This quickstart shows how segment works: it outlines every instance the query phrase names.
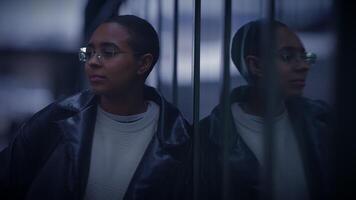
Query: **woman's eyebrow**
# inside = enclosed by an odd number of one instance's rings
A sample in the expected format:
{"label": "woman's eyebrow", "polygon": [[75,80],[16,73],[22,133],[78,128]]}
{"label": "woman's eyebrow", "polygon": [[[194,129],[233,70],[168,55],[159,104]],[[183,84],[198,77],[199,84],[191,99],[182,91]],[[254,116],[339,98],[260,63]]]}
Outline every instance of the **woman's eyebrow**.
{"label": "woman's eyebrow", "polygon": [[102,42],[101,44],[100,42],[100,47],[110,46],[111,47],[119,48],[115,43],[107,42]]}
{"label": "woman's eyebrow", "polygon": [[296,51],[305,52],[306,51],[304,47],[300,47],[299,49],[299,47],[289,46],[286,46],[282,47],[278,50],[281,51]]}
{"label": "woman's eyebrow", "polygon": [[[109,42],[103,42],[99,44],[99,47],[108,47],[108,46],[117,48],[118,50],[119,48],[115,43]],[[92,43],[88,43],[86,46],[87,47],[89,47],[92,48],[96,46]]]}

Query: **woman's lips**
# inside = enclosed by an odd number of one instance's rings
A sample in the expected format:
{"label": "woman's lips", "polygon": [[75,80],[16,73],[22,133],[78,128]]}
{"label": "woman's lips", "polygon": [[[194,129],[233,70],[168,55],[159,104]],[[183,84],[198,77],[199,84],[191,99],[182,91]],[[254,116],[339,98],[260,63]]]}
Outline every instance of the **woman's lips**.
{"label": "woman's lips", "polygon": [[305,85],[305,80],[293,80],[289,82],[291,83],[291,84],[295,86],[304,87]]}
{"label": "woman's lips", "polygon": [[98,82],[103,81],[107,78],[105,76],[95,75],[91,75],[89,78],[90,81],[93,82]]}

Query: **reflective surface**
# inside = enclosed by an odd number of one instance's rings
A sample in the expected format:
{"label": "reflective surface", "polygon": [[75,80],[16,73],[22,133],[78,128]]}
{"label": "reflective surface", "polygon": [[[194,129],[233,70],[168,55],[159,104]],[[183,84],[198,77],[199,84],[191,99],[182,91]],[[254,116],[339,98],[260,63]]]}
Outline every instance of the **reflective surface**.
{"label": "reflective surface", "polygon": [[[354,52],[344,46],[351,42],[340,40],[340,35],[344,36],[352,25],[335,23],[342,15],[335,2],[330,0],[231,0],[231,16],[226,16],[225,1],[210,0],[201,2],[201,31],[198,39],[195,34],[195,0],[128,0],[130,1],[115,1],[121,3],[117,13],[122,14],[133,14],[146,19],[153,25],[159,34],[161,45],[161,54],[158,62],[147,80],[147,84],[156,87],[167,100],[176,105],[191,124],[207,117],[214,122],[206,126],[214,126],[216,135],[200,126],[201,133],[194,132],[196,139],[213,146],[195,148],[195,157],[207,152],[207,168],[191,166],[195,174],[207,169],[204,178],[216,181],[212,175],[215,172],[229,181],[223,180],[222,184],[213,187],[221,187],[216,198],[229,198],[225,190],[237,189],[235,185],[253,186],[245,190],[257,195],[259,186],[266,193],[274,189],[256,184],[262,179],[268,184],[276,165],[275,158],[281,150],[277,151],[273,150],[274,133],[279,131],[270,116],[279,106],[274,107],[274,97],[278,96],[276,89],[279,82],[288,82],[288,87],[293,89],[292,93],[302,93],[304,97],[314,100],[322,100],[322,104],[306,101],[296,101],[284,104],[291,107],[291,112],[297,113],[291,122],[305,121],[308,126],[297,124],[295,129],[303,134],[308,133],[315,137],[310,140],[316,146],[321,144],[318,133],[325,125],[323,110],[324,103],[338,114],[343,133],[354,132],[345,128],[353,124],[350,99],[353,82],[352,74],[340,70],[354,65],[351,54],[340,54],[345,51]],[[113,1],[101,1],[104,5],[100,11],[88,8],[91,1],[77,1],[76,3],[32,0],[21,4],[17,1],[1,1],[0,6],[0,24],[1,28],[0,47],[0,150],[8,144],[21,123],[53,101],[75,93],[87,87],[88,83],[84,77],[83,66],[79,63],[77,51],[81,45],[85,45],[85,35],[90,34],[85,27],[85,20],[98,23],[98,18],[108,15]],[[298,67],[305,64],[308,68],[302,76],[287,79],[287,75],[278,76],[278,71],[273,73],[262,86],[273,89],[264,95],[266,103],[271,96],[272,105],[266,114],[259,117],[266,117],[262,123],[264,136],[262,152],[270,159],[267,164],[270,168],[266,170],[260,168],[256,154],[244,140],[233,148],[236,154],[227,155],[227,143],[239,141],[226,137],[236,126],[231,104],[232,99],[244,99],[244,91],[234,95],[237,90],[242,91],[247,82],[237,68],[231,57],[230,51],[234,34],[246,23],[266,17],[266,15],[287,25],[298,38],[304,49],[293,50],[285,49],[279,51],[274,48],[274,35],[268,35],[268,27],[264,30],[260,47],[261,59],[273,53],[274,60],[265,59],[267,66],[282,63]],[[345,165],[337,164],[350,161],[339,154],[351,152],[343,149],[350,140],[333,136],[338,143],[331,147],[329,151],[338,150],[338,155],[328,154],[329,157],[338,158],[330,164],[321,164],[316,162],[319,158],[313,155],[319,150],[302,145],[297,148],[309,161],[300,161],[306,165],[334,165],[342,172]],[[194,44],[196,38],[199,43],[199,73],[194,72]],[[83,62],[94,55],[101,59],[106,50],[101,49],[88,55],[82,52],[80,57]],[[231,161],[231,168],[223,165],[214,169],[214,163]],[[242,104],[241,109],[253,113],[254,109]],[[198,92],[200,101],[194,103],[194,96]],[[252,63],[257,62],[254,58],[246,60]],[[214,144],[222,148],[214,151]],[[311,178],[313,186],[318,178]],[[298,113],[308,106],[307,112]],[[266,199],[279,197],[266,195]],[[343,86],[337,86],[337,81],[341,82]],[[226,25],[226,21],[231,27],[231,31]],[[269,36],[272,41],[265,41]],[[199,87],[194,91],[194,84]],[[212,133],[207,138],[206,132]],[[235,174],[243,174],[242,178]],[[221,105],[226,108],[215,107]],[[217,152],[223,154],[218,157]]]}

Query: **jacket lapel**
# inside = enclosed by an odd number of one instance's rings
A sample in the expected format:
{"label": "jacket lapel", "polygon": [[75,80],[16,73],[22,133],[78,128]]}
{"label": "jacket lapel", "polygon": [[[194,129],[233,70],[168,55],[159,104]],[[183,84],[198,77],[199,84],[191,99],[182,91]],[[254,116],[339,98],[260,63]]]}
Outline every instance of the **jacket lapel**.
{"label": "jacket lapel", "polygon": [[321,181],[321,168],[319,160],[320,156],[320,150],[318,146],[317,141],[319,141],[318,134],[318,130],[315,129],[315,125],[313,120],[315,116],[309,116],[313,113],[306,114],[306,105],[304,105],[303,100],[299,99],[290,100],[287,104],[289,114],[297,141],[302,159],[307,182],[310,194],[312,199],[320,199],[320,196],[319,196],[321,188],[320,189]]}
{"label": "jacket lapel", "polygon": [[69,159],[68,163],[69,171],[68,178],[67,176],[68,189],[76,194],[77,199],[83,199],[88,178],[89,171],[90,165],[91,149],[96,115],[96,104],[93,103],[86,106],[80,110],[74,115],[70,117],[63,120],[57,122],[60,129],[63,133],[66,139],[65,143],[68,145],[67,150],[68,155]]}
{"label": "jacket lapel", "polygon": [[[212,114],[210,117],[210,123],[212,126],[210,129],[208,134],[210,138],[209,141],[213,142],[215,146],[221,154],[216,156],[218,156],[219,164],[223,163],[222,157],[222,153],[223,145],[228,145],[229,157],[228,155],[229,170],[229,174],[230,180],[229,182],[230,186],[230,190],[229,192],[233,198],[233,196],[241,196],[242,193],[256,194],[259,189],[259,179],[260,181],[259,172],[260,166],[261,166],[253,152],[251,150],[243,140],[239,134],[235,125],[231,109],[228,110],[229,130],[224,134],[228,134],[229,142],[228,144],[224,144],[222,132],[223,111],[221,105],[214,109]],[[241,87],[234,90],[231,95],[231,103],[244,101],[247,92],[245,87]],[[252,189],[252,191],[237,191],[236,188],[244,188],[243,190],[247,189]],[[219,167],[216,169],[221,171],[221,172],[215,172],[218,174],[222,173],[223,168]],[[217,180],[221,179],[221,177],[217,177]],[[217,187],[221,187],[218,184]]]}
{"label": "jacket lapel", "polygon": [[[156,132],[152,138],[131,180],[128,188],[123,199],[151,199],[159,194],[159,198],[174,198],[173,195],[169,197],[165,196],[162,194],[170,193],[164,190],[169,190],[173,191],[172,181],[164,182],[172,173],[183,158],[187,156],[183,150],[186,149],[189,137],[188,132],[185,128],[186,125],[184,120],[176,109],[172,107],[151,87],[145,87],[145,98],[155,102],[160,106],[160,113]],[[180,155],[176,155],[175,152],[180,152]]]}

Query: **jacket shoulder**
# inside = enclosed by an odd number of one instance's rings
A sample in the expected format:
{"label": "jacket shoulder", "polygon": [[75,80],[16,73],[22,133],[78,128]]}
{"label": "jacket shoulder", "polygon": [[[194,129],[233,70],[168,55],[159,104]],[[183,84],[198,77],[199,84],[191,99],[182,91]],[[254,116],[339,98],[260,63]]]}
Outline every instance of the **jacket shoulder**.
{"label": "jacket shoulder", "polygon": [[[7,148],[0,152],[0,159],[2,163],[0,170],[0,187],[5,186],[6,191],[8,187],[15,190],[20,184],[24,192],[34,179],[39,169],[40,169],[63,138],[62,133],[56,125],[56,121],[73,115],[75,111],[79,110],[77,99],[85,99],[85,91],[84,93],[80,93],[68,98],[50,104],[35,114],[28,120],[24,122]],[[18,194],[22,195],[21,190]]]}
{"label": "jacket shoulder", "polygon": [[28,142],[40,140],[44,140],[45,136],[50,132],[52,128],[55,128],[55,122],[61,120],[65,119],[73,115],[81,110],[90,99],[91,93],[87,91],[82,92],[69,97],[62,100],[55,101],[36,113],[25,122],[21,126],[17,134],[17,137],[20,137],[25,143]]}
{"label": "jacket shoulder", "polygon": [[308,109],[315,111],[313,112],[322,113],[326,113],[331,112],[332,108],[331,110],[330,104],[329,106],[325,101],[319,100],[314,100],[306,98],[302,98],[304,102],[304,103]]}
{"label": "jacket shoulder", "polygon": [[60,100],[58,100],[50,104],[39,111],[32,116],[26,123],[33,123],[33,122],[41,119],[47,121],[51,121],[60,120],[63,118],[68,117],[68,114],[72,114],[73,112],[77,112],[81,110],[90,99],[92,95],[88,90],[81,92]]}
{"label": "jacket shoulder", "polygon": [[162,103],[161,108],[163,112],[161,112],[162,116],[160,116],[160,124],[164,124],[164,133],[163,137],[165,141],[167,144],[172,142],[172,134],[169,133],[176,133],[174,134],[177,138],[176,142],[181,143],[186,143],[191,140],[190,139],[192,136],[192,127],[188,121],[183,115],[179,109],[172,104],[167,101],[163,98],[162,99]]}
{"label": "jacket shoulder", "polygon": [[330,120],[333,115],[333,110],[331,106],[324,101],[320,100],[314,100],[306,98],[302,98],[303,104],[305,109],[307,113],[312,115],[324,121],[326,120]]}
{"label": "jacket shoulder", "polygon": [[[201,143],[206,145],[208,143],[212,144],[213,143],[214,145],[221,146],[223,142],[223,134],[220,133],[223,129],[222,124],[223,122],[221,118],[221,111],[220,111],[218,106],[216,106],[209,115],[202,119],[199,123],[199,132]],[[233,131],[235,129],[231,128],[233,129],[229,130],[229,135],[234,134]]]}
{"label": "jacket shoulder", "polygon": [[303,111],[304,115],[314,119],[325,124],[329,124],[333,122],[334,114],[334,112],[330,105],[328,105],[325,101],[319,100],[315,100],[303,97],[301,97],[292,101],[298,103],[292,103],[293,110],[299,110],[298,112]]}
{"label": "jacket shoulder", "polygon": [[210,114],[199,121],[199,131],[202,132],[208,132],[210,130],[212,123],[212,118],[214,118],[213,113]]}
{"label": "jacket shoulder", "polygon": [[219,126],[221,122],[221,110],[220,105],[217,105],[211,112],[209,115],[200,120],[199,125],[200,130],[206,132],[211,130],[212,129],[218,129],[222,127],[219,127]]}

